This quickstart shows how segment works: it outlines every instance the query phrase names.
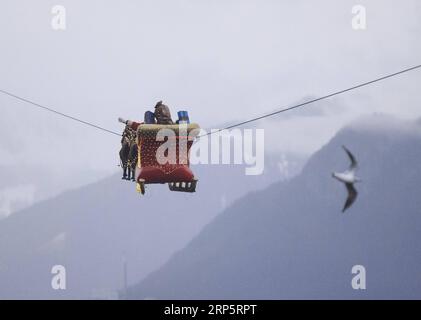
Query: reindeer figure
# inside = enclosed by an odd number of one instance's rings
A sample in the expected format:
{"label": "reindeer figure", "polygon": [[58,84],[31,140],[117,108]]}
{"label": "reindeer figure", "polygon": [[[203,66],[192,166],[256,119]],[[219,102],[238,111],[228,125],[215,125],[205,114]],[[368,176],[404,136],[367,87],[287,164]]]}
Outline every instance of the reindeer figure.
{"label": "reindeer figure", "polygon": [[119,153],[121,162],[121,165],[123,169],[123,175],[122,179],[135,181],[135,171],[137,162],[138,154],[138,149],[136,139],[136,133],[133,129],[128,126],[126,126],[122,136],[121,145],[122,145]]}

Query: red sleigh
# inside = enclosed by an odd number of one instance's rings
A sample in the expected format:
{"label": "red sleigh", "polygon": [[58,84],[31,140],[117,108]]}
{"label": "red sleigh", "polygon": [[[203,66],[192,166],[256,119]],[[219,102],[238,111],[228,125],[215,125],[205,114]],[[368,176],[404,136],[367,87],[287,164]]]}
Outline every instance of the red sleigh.
{"label": "red sleigh", "polygon": [[[137,128],[138,161],[136,171],[137,191],[144,195],[146,184],[161,184],[168,183],[170,191],[193,192],[196,190],[197,180],[194,175],[189,166],[189,159],[190,149],[196,136],[199,132],[199,126],[196,124],[170,125],[142,124]],[[163,141],[159,141],[158,134],[163,129],[171,130],[172,134],[168,134]],[[169,157],[167,152],[161,152],[165,149],[172,149],[172,154],[171,161],[168,161]]]}

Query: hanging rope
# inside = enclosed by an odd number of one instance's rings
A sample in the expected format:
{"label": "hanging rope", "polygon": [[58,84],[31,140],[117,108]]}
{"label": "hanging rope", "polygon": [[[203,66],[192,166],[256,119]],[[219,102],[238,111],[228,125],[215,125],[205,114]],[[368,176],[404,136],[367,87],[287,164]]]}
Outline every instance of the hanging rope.
{"label": "hanging rope", "polygon": [[333,97],[344,93],[382,81],[417,69],[421,68],[421,64],[413,67],[409,68],[387,75],[381,77],[376,79],[353,86],[348,88],[325,95],[321,97],[317,98],[295,105],[288,107],[260,116],[231,125],[224,128],[213,131],[197,137],[199,138],[213,134],[236,127],[253,122],[266,118],[274,116],[284,112],[303,107],[307,105]]}
{"label": "hanging rope", "polygon": [[69,119],[83,124],[108,133],[115,135],[121,136],[121,134],[105,128],[100,126],[81,119],[63,113],[35,102],[34,102],[30,100],[0,89],[0,92],[4,94],[37,107],[47,111],[55,114]]}
{"label": "hanging rope", "polygon": [[[241,126],[246,124],[277,115],[284,112],[303,107],[310,104],[317,102],[351,91],[397,76],[421,68],[421,65],[417,65],[412,67],[368,81],[351,87],[328,94],[302,103],[287,107],[281,109],[270,113],[230,125],[224,128],[213,131],[197,137],[199,138],[219,132]],[[12,93],[0,89],[0,93],[2,93],[9,96],[29,104],[55,114],[83,124],[113,135],[121,136],[121,134],[84,120],[75,117],[58,111]]]}

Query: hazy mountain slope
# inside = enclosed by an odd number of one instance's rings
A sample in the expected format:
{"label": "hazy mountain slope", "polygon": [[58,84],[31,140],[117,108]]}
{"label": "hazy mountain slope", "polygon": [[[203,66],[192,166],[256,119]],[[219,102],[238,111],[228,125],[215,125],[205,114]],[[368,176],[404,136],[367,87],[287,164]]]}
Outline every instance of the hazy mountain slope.
{"label": "hazy mountain slope", "polygon": [[[262,191],[252,193],[236,202],[204,228],[202,232],[158,271],[153,273],[129,291],[129,298],[199,298],[239,299],[244,298],[270,299],[292,298],[421,298],[421,279],[420,275],[421,253],[421,135],[415,124],[397,121],[381,116],[367,119],[362,119],[340,132],[324,147],[311,158],[301,174],[288,182],[277,183]],[[341,144],[348,146],[359,159],[361,169],[359,173],[363,180],[358,186],[359,196],[354,206],[344,214],[340,213],[346,197],[345,188],[331,177],[331,171],[346,169],[349,161],[342,149]],[[358,291],[351,289],[351,267],[358,264],[364,265],[367,271],[367,291]]]}
{"label": "hazy mountain slope", "polygon": [[[244,176],[244,168],[237,166],[199,166],[194,169],[200,180],[196,194],[171,193],[165,185],[149,186],[145,197],[140,197],[135,191],[134,185],[120,180],[119,174],[99,182],[63,194],[53,199],[42,202],[22,211],[15,213],[0,221],[0,298],[95,298],[116,297],[116,292],[123,287],[123,258],[127,260],[129,284],[135,283],[164,263],[174,251],[181,248],[214,216],[235,199],[254,189],[261,188],[272,182],[282,178],[278,166],[278,159],[267,157],[264,176]],[[51,267],[56,264],[63,264],[67,269],[67,290],[59,292],[51,289]]]}
{"label": "hazy mountain slope", "polygon": [[72,168],[66,167],[66,170],[55,170],[44,165],[26,165],[17,160],[17,164],[7,165],[0,164],[0,219],[2,219],[10,214],[28,207],[40,201],[49,199],[65,191],[82,186],[110,175],[90,168]]}

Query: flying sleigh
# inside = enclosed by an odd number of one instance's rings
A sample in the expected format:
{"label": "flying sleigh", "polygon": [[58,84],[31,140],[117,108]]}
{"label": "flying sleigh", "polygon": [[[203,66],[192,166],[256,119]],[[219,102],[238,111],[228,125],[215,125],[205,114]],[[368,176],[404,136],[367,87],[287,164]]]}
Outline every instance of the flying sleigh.
{"label": "flying sleigh", "polygon": [[[137,163],[135,173],[136,188],[139,193],[145,194],[145,185],[150,184],[168,184],[169,191],[190,192],[195,192],[198,181],[190,168],[190,149],[199,132],[200,128],[196,123],[179,125],[143,124],[139,125],[136,134],[137,147],[138,151]],[[160,133],[163,128],[165,132],[174,133],[161,137]]]}

